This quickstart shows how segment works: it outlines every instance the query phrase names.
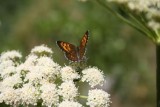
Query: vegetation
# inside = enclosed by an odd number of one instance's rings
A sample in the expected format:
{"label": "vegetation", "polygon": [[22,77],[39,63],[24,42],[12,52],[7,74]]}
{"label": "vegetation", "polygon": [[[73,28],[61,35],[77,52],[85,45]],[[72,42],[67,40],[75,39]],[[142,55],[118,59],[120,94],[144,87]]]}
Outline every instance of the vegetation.
{"label": "vegetation", "polygon": [[[59,49],[56,44],[56,40],[61,40],[72,43],[79,46],[79,41],[86,30],[90,30],[90,37],[88,43],[87,49],[88,65],[95,65],[99,68],[104,71],[106,78],[109,83],[103,87],[107,91],[111,94],[111,101],[113,102],[110,107],[154,107],[156,103],[155,92],[155,49],[154,44],[150,40],[134,29],[117,19],[111,14],[106,12],[106,10],[100,6],[97,2],[79,2],[75,0],[63,0],[59,1],[49,0],[17,0],[15,1],[9,0],[0,1],[0,38],[0,50],[1,52],[14,49],[22,51],[23,55],[27,55],[33,47],[41,44],[45,44],[52,48],[54,52],[53,58],[54,56],[55,61],[63,65],[68,62],[63,55],[63,54]],[[1,104],[0,106],[4,107],[2,106],[5,104]]]}

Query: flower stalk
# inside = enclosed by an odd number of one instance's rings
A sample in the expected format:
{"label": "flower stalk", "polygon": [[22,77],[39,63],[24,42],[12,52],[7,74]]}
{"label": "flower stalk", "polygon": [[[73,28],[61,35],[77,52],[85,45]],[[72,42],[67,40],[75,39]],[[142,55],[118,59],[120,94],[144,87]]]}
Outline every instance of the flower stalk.
{"label": "flower stalk", "polygon": [[78,96],[81,98],[87,99],[89,97],[82,95]]}
{"label": "flower stalk", "polygon": [[160,45],[156,45],[156,62],[157,66],[156,73],[156,83],[157,97],[157,107],[160,107]]}

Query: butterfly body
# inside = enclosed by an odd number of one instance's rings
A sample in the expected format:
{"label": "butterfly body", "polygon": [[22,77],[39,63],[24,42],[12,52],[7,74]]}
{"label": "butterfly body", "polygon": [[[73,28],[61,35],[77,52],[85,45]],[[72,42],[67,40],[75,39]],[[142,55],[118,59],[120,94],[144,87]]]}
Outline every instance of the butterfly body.
{"label": "butterfly body", "polygon": [[64,53],[66,58],[71,61],[74,62],[81,62],[85,60],[86,60],[85,54],[86,50],[86,47],[88,39],[88,35],[89,35],[88,31],[87,31],[82,38],[80,42],[80,45],[78,46],[76,46],[70,43],[62,41],[57,41],[57,44]]}

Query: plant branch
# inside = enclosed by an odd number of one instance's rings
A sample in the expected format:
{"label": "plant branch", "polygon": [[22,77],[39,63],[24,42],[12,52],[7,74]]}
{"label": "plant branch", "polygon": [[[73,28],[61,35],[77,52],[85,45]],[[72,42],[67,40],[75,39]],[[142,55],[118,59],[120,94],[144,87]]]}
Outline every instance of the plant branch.
{"label": "plant branch", "polygon": [[[99,4],[113,14],[118,18],[120,19],[129,25],[136,29],[140,32],[145,35],[147,35],[147,37],[151,39],[155,44],[156,42],[155,37],[154,39],[151,35],[150,37],[151,34],[147,31],[147,33],[145,28],[145,30],[143,29],[141,29],[143,28],[136,25],[136,24],[127,19],[117,12],[112,9],[107,5],[105,5],[105,3],[100,0],[96,0],[98,4]],[[144,26],[142,27],[144,28]],[[154,36],[154,35],[153,34],[153,36]]]}

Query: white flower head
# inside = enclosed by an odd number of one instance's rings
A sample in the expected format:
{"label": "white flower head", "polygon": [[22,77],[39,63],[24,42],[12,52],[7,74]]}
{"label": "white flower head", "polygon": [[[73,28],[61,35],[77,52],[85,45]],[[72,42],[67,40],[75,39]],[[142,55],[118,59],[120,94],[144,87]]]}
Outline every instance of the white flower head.
{"label": "white flower head", "polygon": [[104,80],[103,72],[98,69],[99,68],[93,67],[92,68],[88,68],[83,70],[82,73],[83,74],[82,79],[83,83],[85,81],[90,83],[88,84],[92,87],[96,86],[97,85],[101,85],[102,86],[104,82],[105,78]]}
{"label": "white flower head", "polygon": [[100,89],[92,89],[94,90],[89,90],[89,92],[87,102],[86,104],[90,106],[91,107],[109,107],[111,102],[109,96],[110,98],[110,94],[109,94],[106,92]]}
{"label": "white flower head", "polygon": [[40,66],[36,65],[38,66],[33,66],[31,70],[30,68],[30,73],[29,71],[26,75],[25,81],[29,80],[30,82],[34,82],[38,80],[39,82],[43,79],[45,79],[49,81],[50,81],[50,80],[54,82],[54,81],[56,78],[56,76],[58,72],[58,70],[51,66]]}
{"label": "white flower head", "polygon": [[22,104],[30,105],[29,104],[33,105],[37,105],[37,102],[39,98],[38,94],[39,96],[39,94],[38,90],[34,87],[33,88],[32,84],[28,83],[29,84],[24,84],[22,88],[20,90],[20,94],[21,92],[20,96],[22,101]]}
{"label": "white flower head", "polygon": [[49,107],[57,105],[59,102],[59,97],[57,92],[56,85],[54,84],[48,83],[43,84],[40,88],[41,92],[42,90],[41,97],[43,101],[42,105],[48,106]]}
{"label": "white flower head", "polygon": [[25,75],[30,71],[32,70],[33,66],[31,66],[27,65],[23,63],[21,64],[20,65],[16,67],[16,72],[21,75]]}
{"label": "white flower head", "polygon": [[0,57],[0,62],[8,60],[20,59],[22,57],[21,53],[15,50],[13,50],[11,51],[3,52]]}
{"label": "white flower head", "polygon": [[15,73],[16,73],[16,67],[14,66],[10,66],[2,70],[1,76],[4,78],[8,77]]}
{"label": "white flower head", "polygon": [[67,81],[77,79],[81,78],[80,77],[80,76],[73,68],[69,66],[66,66],[62,68],[60,72],[61,72],[61,76],[63,81]]}
{"label": "white flower head", "polygon": [[37,82],[38,82],[42,79],[43,75],[42,71],[45,71],[39,67],[32,67],[31,71],[27,73],[25,78],[24,81],[28,81],[28,79],[30,83]]}
{"label": "white flower head", "polygon": [[34,55],[45,53],[43,54],[47,55],[51,56],[53,53],[51,49],[44,45],[39,45],[41,46],[35,46],[31,51],[32,54],[36,54]]}
{"label": "white flower head", "polygon": [[37,65],[42,66],[54,66],[55,64],[51,58],[46,56],[43,56],[37,59]]}
{"label": "white flower head", "polygon": [[11,76],[4,79],[1,83],[1,91],[6,89],[7,88],[13,88],[13,86],[17,84],[22,82],[22,81],[19,75],[17,74],[15,74]]}
{"label": "white flower head", "polygon": [[66,81],[62,83],[59,87],[59,95],[63,97],[63,100],[74,100],[74,99],[78,94],[78,90],[75,85],[72,81]]}
{"label": "white flower head", "polygon": [[0,94],[0,102],[2,103],[3,100],[5,103],[5,104],[10,105],[15,105],[19,104],[21,100],[20,97],[20,93],[19,89],[16,89],[16,90],[12,88],[6,88],[4,92],[3,90],[3,93]]}
{"label": "white flower head", "polygon": [[0,63],[0,72],[3,72],[3,70],[11,66],[14,66],[15,65],[13,61],[11,60],[6,60],[8,61],[4,61]]}
{"label": "white flower head", "polygon": [[56,63],[49,57],[44,56],[37,59],[37,64],[35,65],[39,66],[48,67],[48,69],[51,69],[45,72],[46,74],[52,72],[52,74],[57,75],[59,74],[60,67],[59,64]]}
{"label": "white flower head", "polygon": [[30,54],[26,59],[24,63],[26,67],[27,66],[35,66],[35,65],[37,61],[38,56]]}
{"label": "white flower head", "polygon": [[4,98],[3,97],[3,93],[0,93],[0,103],[3,103]]}
{"label": "white flower head", "polygon": [[61,102],[58,106],[59,107],[83,107],[80,103],[72,101],[65,101]]}

